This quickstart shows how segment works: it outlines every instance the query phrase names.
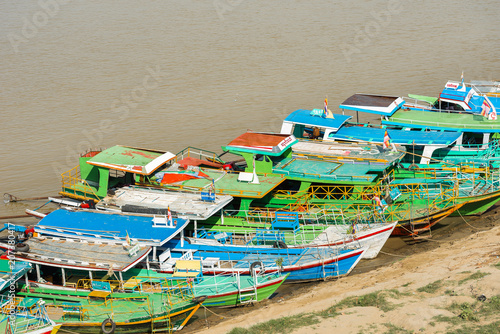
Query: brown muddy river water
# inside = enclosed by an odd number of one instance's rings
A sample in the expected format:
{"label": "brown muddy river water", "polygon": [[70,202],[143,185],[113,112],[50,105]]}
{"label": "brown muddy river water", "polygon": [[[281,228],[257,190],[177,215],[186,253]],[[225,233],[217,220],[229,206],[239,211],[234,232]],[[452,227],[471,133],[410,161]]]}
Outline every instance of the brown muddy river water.
{"label": "brown muddy river water", "polygon": [[[0,192],[13,194],[21,198],[58,194],[61,173],[77,165],[78,155],[90,148],[104,148],[119,144],[166,150],[176,153],[188,145],[221,152],[219,148],[246,130],[279,132],[282,119],[297,108],[322,108],[324,98],[328,97],[330,109],[335,112],[339,103],[354,93],[371,93],[391,95],[420,94],[434,96],[440,92],[447,80],[459,80],[462,70],[466,80],[500,79],[498,19],[500,15],[500,1],[432,1],[428,0],[326,1],[273,1],[219,0],[147,1],[33,0],[19,1],[8,0],[0,2],[0,141]],[[0,205],[0,216],[25,210],[14,205]]]}

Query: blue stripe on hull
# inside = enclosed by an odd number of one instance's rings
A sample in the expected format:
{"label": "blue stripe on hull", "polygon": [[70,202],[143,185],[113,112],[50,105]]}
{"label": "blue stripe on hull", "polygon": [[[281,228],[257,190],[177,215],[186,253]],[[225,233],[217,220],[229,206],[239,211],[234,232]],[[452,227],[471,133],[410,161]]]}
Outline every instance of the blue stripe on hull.
{"label": "blue stripe on hull", "polygon": [[316,267],[304,269],[293,271],[291,271],[289,276],[287,277],[287,281],[319,280],[325,278],[332,278],[341,276],[346,275],[357,262],[361,254],[350,257],[346,259],[326,265],[324,267],[320,265]]}

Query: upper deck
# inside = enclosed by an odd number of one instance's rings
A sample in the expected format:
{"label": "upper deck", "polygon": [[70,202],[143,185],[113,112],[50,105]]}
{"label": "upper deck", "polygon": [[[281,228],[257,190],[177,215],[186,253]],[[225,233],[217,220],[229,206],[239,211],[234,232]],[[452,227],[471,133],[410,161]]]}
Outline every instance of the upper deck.
{"label": "upper deck", "polygon": [[285,180],[284,176],[276,174],[266,174],[258,176],[259,182],[255,183],[247,181],[242,181],[240,177],[240,173],[230,173],[220,170],[208,169],[201,169],[208,177],[180,181],[166,186],[168,188],[174,188],[184,190],[199,191],[208,190],[214,182],[215,194],[230,195],[234,197],[261,198],[274,189]]}
{"label": "upper deck", "polygon": [[309,159],[298,157],[294,157],[283,160],[274,167],[274,172],[285,175],[288,178],[294,180],[330,183],[347,183],[351,184],[354,182],[364,184],[375,182],[379,176],[376,172],[380,173],[387,168],[386,164],[351,161],[337,162],[318,159]]}

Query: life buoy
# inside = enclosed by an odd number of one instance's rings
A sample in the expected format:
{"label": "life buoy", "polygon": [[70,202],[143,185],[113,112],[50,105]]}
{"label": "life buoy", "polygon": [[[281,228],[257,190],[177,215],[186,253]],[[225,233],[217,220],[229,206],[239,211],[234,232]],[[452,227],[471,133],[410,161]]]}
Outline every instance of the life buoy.
{"label": "life buoy", "polygon": [[276,240],[273,244],[273,248],[284,249],[288,248],[286,244],[286,243],[281,240]]}
{"label": "life buoy", "polygon": [[[114,333],[116,328],[116,324],[112,319],[108,318],[103,321],[101,325],[101,329],[104,334],[112,334]],[[106,327],[109,323],[111,326],[110,328],[106,328]]]}
{"label": "life buoy", "polygon": [[24,243],[19,243],[15,245],[15,251],[20,252],[28,252],[29,250],[29,245]]}
{"label": "life buoy", "polygon": [[264,266],[262,262],[258,261],[254,262],[250,265],[249,271],[250,269],[250,274],[252,275],[254,274],[254,270],[256,267],[260,267],[260,271],[263,272],[264,270]]}

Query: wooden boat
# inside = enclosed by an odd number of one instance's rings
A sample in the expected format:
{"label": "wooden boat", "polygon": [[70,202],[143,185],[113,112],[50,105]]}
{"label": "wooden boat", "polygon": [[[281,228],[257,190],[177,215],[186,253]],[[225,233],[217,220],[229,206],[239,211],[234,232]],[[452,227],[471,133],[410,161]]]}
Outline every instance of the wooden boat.
{"label": "wooden boat", "polygon": [[[350,159],[345,153],[352,150],[343,149],[338,152],[331,151],[326,154],[303,152],[293,153],[292,148],[297,142],[294,136],[286,135],[246,133],[225,146],[223,150],[241,155],[246,163],[245,171],[233,172],[222,169],[214,169],[212,165],[223,165],[212,161],[222,161],[218,156],[209,154],[204,151],[188,148],[175,156],[161,152],[119,147],[113,147],[91,157],[82,157],[80,169],[85,170],[86,179],[63,184],[63,193],[68,195],[86,183],[96,184],[101,179],[96,179],[95,175],[123,172],[119,177],[106,179],[98,187],[102,193],[110,184],[119,184],[128,180],[142,186],[196,192],[201,196],[211,187],[218,196],[229,195],[235,198],[226,208],[233,208],[239,212],[236,216],[226,217],[212,216],[208,219],[199,221],[200,224],[215,225],[230,220],[241,221],[241,217],[252,208],[278,209],[285,208],[290,211],[295,211],[299,208],[310,210],[341,210],[347,216],[378,209],[371,200],[393,190],[388,188],[391,170],[404,154],[385,152],[376,159],[358,156]],[[459,207],[448,192],[438,193],[430,200],[423,197],[429,190],[421,189],[416,193],[404,194],[405,201],[395,199],[384,212],[385,221],[397,221],[411,234],[424,227],[434,224]],[[187,170],[197,175],[163,182],[167,172],[174,174]],[[124,159],[134,155],[150,157],[139,167],[130,167],[132,162]],[[160,157],[171,157],[167,162],[156,169],[147,167]],[[189,155],[194,150],[199,157],[211,158],[209,162]],[[85,192],[91,193],[93,188],[89,186]],[[200,168],[206,162],[210,168]],[[150,174],[140,174],[149,169]],[[141,160],[132,160],[136,165]],[[428,187],[424,183],[422,188]],[[433,205],[429,207],[429,200]]]}
{"label": "wooden boat", "polygon": [[231,244],[238,245],[252,245],[287,248],[341,247],[349,246],[358,247],[365,247],[369,249],[363,254],[363,259],[372,259],[376,257],[396,226],[397,222],[384,223],[375,221],[380,218],[370,217],[360,215],[352,219],[346,219],[341,212],[334,214],[319,213],[313,214],[302,212],[284,212],[275,211],[259,214],[255,212],[246,216],[246,220],[227,220],[224,224],[206,225],[202,228],[194,231],[194,237],[189,239],[191,243],[207,243],[225,245]]}
{"label": "wooden boat", "polygon": [[[341,277],[349,274],[361,259],[367,248],[347,249],[323,247],[298,249],[285,249],[250,246],[202,244],[198,243],[185,243],[182,247],[179,240],[171,240],[168,244],[173,260],[180,257],[198,259],[202,261],[204,273],[208,274],[231,273],[236,272],[240,274],[265,273],[279,272],[289,274],[286,281],[292,283]],[[174,267],[169,268],[165,265],[161,271],[169,273],[176,271]]]}
{"label": "wooden boat", "polygon": [[56,323],[62,324],[62,329],[69,331],[78,331],[78,333],[112,333],[116,331],[122,333],[152,333],[159,330],[181,330],[200,306],[200,302],[192,297],[185,296],[183,291],[171,289],[160,293],[112,292],[109,284],[98,284],[103,282],[96,281],[93,285],[93,290],[64,290],[52,288],[44,288],[28,285],[17,294],[30,298],[42,298],[55,311],[51,316]]}
{"label": "wooden boat", "polygon": [[[107,267],[106,272],[116,270],[122,272],[130,267],[130,263],[124,264],[124,257],[115,246],[103,247],[102,243],[89,246],[88,242],[69,242],[70,246],[63,247],[61,239],[31,239],[26,241],[27,249],[12,251],[12,257],[16,259],[16,266],[22,265],[30,270],[31,266],[26,260],[35,263],[38,283],[30,283],[24,271],[26,286],[16,295],[24,297],[24,304],[29,303],[36,298],[44,300],[46,305],[50,306],[49,316],[54,320],[49,324],[54,328],[58,328],[57,323],[64,329],[81,333],[114,333],[116,328],[119,332],[136,333],[151,333],[159,328],[171,330],[180,330],[193,315],[199,307],[204,298],[196,298],[187,291],[171,286],[167,290],[156,293],[139,293],[130,288],[127,292],[112,292],[111,284],[104,282],[92,281],[92,271],[102,270]],[[73,270],[77,268],[84,268],[89,271],[92,289],[83,291],[73,288],[41,287],[37,285],[47,283],[40,275],[40,263],[55,266],[62,269],[62,280],[65,286],[70,283],[66,281],[65,270]],[[136,258],[142,258],[152,247],[143,247],[132,254],[129,262],[133,264]],[[45,328],[33,333],[53,333]],[[104,255],[108,257],[107,263],[100,263]],[[101,248],[100,253],[94,250]],[[98,254],[101,258],[94,259]],[[16,326],[21,324],[16,321]],[[41,307],[42,303],[36,303]]]}
{"label": "wooden boat", "polygon": [[[138,246],[153,246],[153,260],[157,260],[157,248],[160,247],[179,254],[192,251],[194,246],[197,251],[205,247],[201,245],[191,245],[183,238],[172,240],[174,233],[168,230],[165,226],[158,228],[155,217],[132,216],[123,214],[87,211],[73,211],[60,209],[51,213],[41,220],[35,227],[35,231],[43,235],[70,238],[77,238],[81,240],[103,242],[118,244],[124,244],[129,229],[132,231],[129,238]],[[332,249],[315,247],[315,251],[307,249],[275,249],[268,247],[246,246],[225,246],[211,245],[210,250],[225,253],[234,251],[234,255],[226,255],[231,262],[242,260],[242,254],[257,254],[277,259],[287,256],[289,262],[284,268],[285,273],[291,272],[289,279],[299,280],[302,272],[308,274],[303,280],[324,278],[330,276],[347,274],[361,258],[367,248],[362,248],[351,251],[344,251],[336,247]],[[321,274],[321,267],[330,262],[338,270]],[[232,270],[203,270],[207,274],[233,272]],[[242,274],[249,274],[251,270],[247,268],[233,271]],[[274,272],[280,270],[275,268],[267,268],[265,272]],[[342,265],[341,270],[335,266]],[[315,273],[309,275],[309,271]]]}
{"label": "wooden boat", "polygon": [[[367,141],[382,142],[386,131],[393,143],[404,145],[409,153],[403,161],[409,164],[439,164],[444,162],[450,164],[458,164],[463,163],[479,165],[497,165],[500,152],[498,141],[488,137],[477,142],[471,142],[480,134],[475,134],[464,127],[452,125],[449,127],[445,127],[445,117],[454,124],[456,120],[449,117],[449,112],[445,112],[443,119],[439,121],[440,126],[425,127],[415,126],[416,119],[403,124],[388,123],[384,118],[382,125],[355,123],[346,122],[338,131],[328,133],[328,140]],[[362,94],[355,94],[347,99],[340,105],[341,109],[353,110],[382,115],[385,119],[400,112],[398,111],[411,109],[408,104],[391,104],[391,108],[381,111],[378,105],[390,102],[392,98],[394,102],[402,98]],[[430,122],[438,121],[435,117],[440,114],[422,114]]]}
{"label": "wooden boat", "polygon": [[[134,268],[138,263],[142,266],[150,266],[149,262],[144,260],[152,248],[145,246],[134,247],[102,241],[92,242],[67,238],[35,237],[25,241],[30,250],[22,252],[15,252],[15,259],[32,263],[36,269],[36,285],[50,288],[69,289],[91,289],[91,281],[105,281],[118,288],[124,290],[145,293],[150,290],[141,287],[157,285],[156,292],[160,292],[162,286],[181,285],[192,290],[193,296],[201,298],[206,295],[207,301],[206,306],[235,306],[246,303],[259,301],[269,298],[285,280],[287,276],[276,273],[267,275],[249,276],[242,276],[238,274],[213,276],[203,276],[200,261],[198,261],[198,271],[193,270],[197,267],[185,267],[186,271],[180,270],[181,264],[177,266],[178,272],[174,275],[161,274],[151,270]],[[47,274],[43,276],[39,275],[42,271]],[[188,280],[193,281],[188,284]]]}
{"label": "wooden boat", "polygon": [[[204,178],[195,177],[174,183],[152,182],[146,184],[140,183],[142,175],[132,173],[127,176],[122,175],[122,181],[135,179],[141,186],[127,186],[114,189],[97,204],[97,208],[110,211],[123,212],[129,211],[163,215],[170,211],[175,216],[187,218],[195,221],[195,231],[197,223],[206,227],[213,221],[225,220],[227,224],[234,226],[245,223],[239,218],[225,217],[223,212],[220,217],[214,217],[208,220],[216,211],[220,211],[222,207],[227,207],[232,198],[238,198],[240,211],[248,207],[253,200],[267,196],[271,191],[279,186],[284,180],[283,176],[276,174],[260,175],[261,183],[252,183],[241,181],[242,177],[247,177],[249,173],[228,173],[222,170],[210,169],[203,169],[202,173],[208,176]],[[114,147],[104,153],[107,158],[114,157],[109,161],[103,158],[98,154],[82,157],[80,169],[90,176],[85,180],[81,180],[75,183],[72,191],[67,191],[69,186],[63,192],[67,195],[85,184],[95,184],[99,179],[92,179],[91,175],[98,175],[97,171],[112,166],[105,173],[116,173],[128,166],[129,161],[113,160],[116,156],[128,156],[135,154],[141,158],[145,156],[150,156],[150,160],[145,160],[144,165],[150,164],[155,155],[162,156],[167,153],[119,147]],[[167,170],[172,171],[178,170],[177,165],[190,163],[201,157],[204,157],[221,161],[216,154],[197,149],[188,148],[178,154]],[[157,174],[150,174],[149,180],[158,180]],[[369,237],[378,237],[386,231],[379,231]],[[211,194],[209,190],[213,184],[218,189]],[[91,168],[94,172],[87,170],[89,163],[93,163]],[[110,183],[115,184],[121,183],[114,178]],[[105,188],[108,183],[99,185],[99,189]],[[374,168],[380,171],[381,167],[374,164]],[[136,165],[141,160],[133,158]],[[198,158],[192,157],[192,152],[198,155]],[[84,192],[89,193],[93,191],[89,188]],[[161,181],[166,173],[162,172]],[[391,164],[395,157],[391,157]],[[91,159],[97,159],[97,163]],[[310,229],[306,225],[305,230]]]}
{"label": "wooden boat", "polygon": [[[402,129],[413,132],[423,131],[436,132],[460,132],[461,134],[454,144],[450,146],[448,151],[440,149],[434,152],[436,159],[442,159],[457,162],[469,160],[473,162],[480,163],[487,161],[494,167],[499,167],[499,147],[498,143],[500,128],[497,118],[497,110],[500,105],[500,100],[497,93],[497,84],[490,82],[476,82],[472,84],[461,82],[448,81],[438,98],[411,94],[407,98],[389,97],[364,94],[355,94],[341,104],[340,108],[382,115],[382,126],[392,129]],[[380,108],[380,104],[385,100],[391,100],[401,102],[388,108]],[[426,156],[432,156],[427,152]]]}

